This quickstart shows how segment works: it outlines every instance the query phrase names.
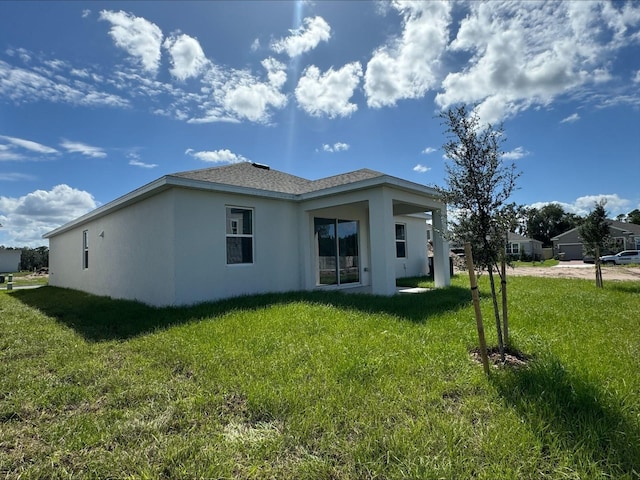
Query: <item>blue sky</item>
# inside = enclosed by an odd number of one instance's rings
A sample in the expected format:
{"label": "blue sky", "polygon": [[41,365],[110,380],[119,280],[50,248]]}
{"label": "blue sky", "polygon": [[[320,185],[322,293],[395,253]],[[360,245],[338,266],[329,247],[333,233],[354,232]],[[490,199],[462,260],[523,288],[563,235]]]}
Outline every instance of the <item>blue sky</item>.
{"label": "blue sky", "polygon": [[524,206],[558,202],[568,211],[585,215],[597,200],[605,198],[610,217],[640,207],[640,4],[636,2],[469,2],[223,2],[4,2],[0,3],[0,225],[0,246],[36,246],[46,244],[40,235],[165,174],[248,160],[312,180],[365,167],[426,185],[444,185],[443,130],[438,112],[462,102],[476,105],[483,122],[504,122],[506,159],[514,161],[522,174],[512,200]]}

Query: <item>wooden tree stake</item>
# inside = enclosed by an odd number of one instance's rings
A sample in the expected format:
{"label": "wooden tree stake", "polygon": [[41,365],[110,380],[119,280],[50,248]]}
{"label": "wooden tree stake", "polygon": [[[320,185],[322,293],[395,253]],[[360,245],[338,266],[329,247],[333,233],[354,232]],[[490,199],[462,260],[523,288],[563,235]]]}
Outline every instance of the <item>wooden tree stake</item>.
{"label": "wooden tree stake", "polygon": [[506,262],[506,260],[503,256],[501,264],[501,281],[502,303],[503,329],[504,342],[505,346],[509,346],[509,337],[508,314],[507,291]]}
{"label": "wooden tree stake", "polygon": [[471,245],[468,241],[464,246],[465,250],[465,255],[469,274],[472,297],[475,313],[480,349],[481,358],[485,373],[488,377],[490,373],[483,323],[482,315],[480,307],[479,296],[472,255]]}

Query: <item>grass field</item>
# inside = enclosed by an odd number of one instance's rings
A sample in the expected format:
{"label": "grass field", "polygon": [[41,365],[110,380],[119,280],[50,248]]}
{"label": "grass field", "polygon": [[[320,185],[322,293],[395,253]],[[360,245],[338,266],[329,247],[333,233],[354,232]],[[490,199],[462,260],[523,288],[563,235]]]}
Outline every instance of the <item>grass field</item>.
{"label": "grass field", "polygon": [[[469,355],[477,340],[467,280],[460,274],[451,288],[389,298],[317,292],[247,297],[188,308],[153,309],[133,302],[117,301],[53,287],[0,293],[0,476],[10,478],[124,478],[309,479],[484,478],[640,479],[640,282],[608,282],[603,291],[595,288],[592,281],[519,277],[509,281],[512,344],[532,358],[527,368],[493,368],[489,379]],[[489,343],[495,343],[486,279],[482,277],[481,292]]]}
{"label": "grass field", "polygon": [[[48,275],[32,275],[31,272],[18,272],[13,274],[13,283],[14,287],[25,286],[40,286],[48,284]],[[8,281],[8,274],[4,273],[0,275],[5,276],[5,283],[0,284],[0,288],[6,288]]]}

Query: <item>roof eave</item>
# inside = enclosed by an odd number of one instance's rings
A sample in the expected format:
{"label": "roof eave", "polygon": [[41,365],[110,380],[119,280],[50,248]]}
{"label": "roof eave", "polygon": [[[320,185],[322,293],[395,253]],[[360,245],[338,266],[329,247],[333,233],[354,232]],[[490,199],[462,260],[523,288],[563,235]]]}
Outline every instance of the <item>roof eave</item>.
{"label": "roof eave", "polygon": [[383,186],[389,186],[412,193],[416,193],[427,196],[440,203],[443,203],[437,191],[433,188],[404,180],[399,178],[385,175],[380,176],[340,185],[304,193],[298,196],[301,201],[309,200],[337,194]]}
{"label": "roof eave", "polygon": [[43,238],[50,238],[93,220],[97,219],[132,204],[173,187],[177,187],[247,195],[288,200],[295,200],[295,195],[218,183],[183,178],[170,175],[166,175],[148,184],[91,211],[43,235]]}
{"label": "roof eave", "polygon": [[50,238],[90,221],[104,216],[114,211],[118,210],[149,196],[154,195],[165,189],[169,188],[167,182],[167,176],[164,176],[131,192],[120,197],[89,212],[43,235],[42,238]]}
{"label": "roof eave", "polygon": [[432,198],[434,202],[442,203],[435,189],[387,175],[372,178],[301,194],[292,194],[259,189],[185,178],[171,175],[166,175],[156,180],[63,225],[43,235],[43,238],[48,239],[91,221],[99,218],[146,198],[173,187],[177,187],[201,190],[293,201],[301,201],[386,185],[413,193],[418,193]]}

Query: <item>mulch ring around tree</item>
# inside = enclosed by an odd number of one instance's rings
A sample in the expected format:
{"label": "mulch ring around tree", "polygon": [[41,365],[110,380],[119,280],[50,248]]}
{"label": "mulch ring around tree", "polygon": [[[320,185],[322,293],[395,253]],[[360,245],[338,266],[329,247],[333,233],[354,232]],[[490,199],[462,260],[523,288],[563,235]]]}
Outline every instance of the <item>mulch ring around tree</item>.
{"label": "mulch ring around tree", "polygon": [[[496,368],[504,367],[519,368],[526,367],[533,357],[513,348],[505,347],[505,357],[504,362],[502,361],[499,349],[496,345],[496,347],[487,347],[487,353],[489,364]],[[470,351],[470,355],[473,360],[479,364],[482,364],[482,361],[480,351],[477,346]]]}

